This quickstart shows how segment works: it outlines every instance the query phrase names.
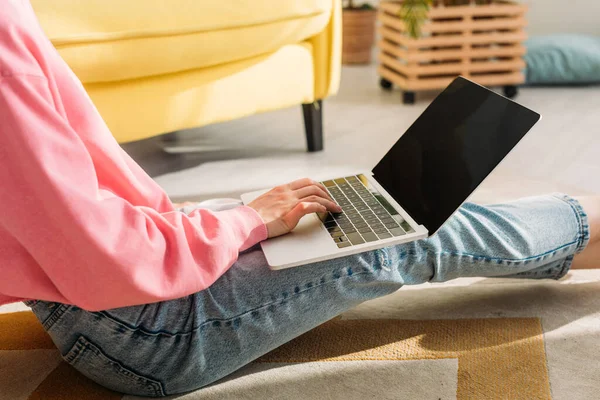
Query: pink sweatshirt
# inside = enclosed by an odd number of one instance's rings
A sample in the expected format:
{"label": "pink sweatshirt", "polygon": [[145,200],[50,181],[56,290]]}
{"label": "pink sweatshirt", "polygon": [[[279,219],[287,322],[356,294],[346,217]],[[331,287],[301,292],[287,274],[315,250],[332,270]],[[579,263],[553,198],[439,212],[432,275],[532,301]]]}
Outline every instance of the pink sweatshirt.
{"label": "pink sweatshirt", "polygon": [[251,208],[244,206],[221,212],[198,210],[188,215],[175,210],[164,191],[119,147],[78,80],[60,57],[42,31],[28,0],[0,0],[0,305],[25,299],[37,299],[76,305],[88,310],[100,310],[179,298],[207,288],[232,266],[240,252],[267,238],[267,230],[260,216]]}

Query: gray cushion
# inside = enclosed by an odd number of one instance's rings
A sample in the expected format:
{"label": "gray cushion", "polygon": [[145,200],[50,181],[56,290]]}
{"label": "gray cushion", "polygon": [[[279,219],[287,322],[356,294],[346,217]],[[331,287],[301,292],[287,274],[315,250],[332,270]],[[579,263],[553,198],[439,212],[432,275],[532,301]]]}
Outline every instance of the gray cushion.
{"label": "gray cushion", "polygon": [[525,59],[527,65],[526,70],[526,80],[528,84],[577,84],[600,83],[600,38],[586,35],[563,34],[537,37],[530,38],[526,43],[527,51]]}

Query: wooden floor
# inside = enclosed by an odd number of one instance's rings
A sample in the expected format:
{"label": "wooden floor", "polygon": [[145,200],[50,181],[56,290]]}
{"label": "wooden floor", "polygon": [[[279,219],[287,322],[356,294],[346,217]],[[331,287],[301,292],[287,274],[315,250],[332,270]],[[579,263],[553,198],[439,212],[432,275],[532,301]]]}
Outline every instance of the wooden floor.
{"label": "wooden floor", "polygon": [[[419,94],[415,105],[402,105],[400,91],[385,92],[380,89],[374,65],[365,67],[347,67],[343,69],[341,90],[337,96],[324,101],[325,151],[307,154],[300,106],[225,123],[178,133],[179,141],[177,145],[202,151],[185,154],[167,154],[161,149],[159,140],[155,139],[125,145],[125,149],[144,167],[175,200],[203,200],[208,198],[237,196],[245,191],[271,186],[305,176],[321,179],[372,168],[386,151],[418,116],[433,98],[437,92]],[[474,199],[483,202],[557,190],[578,194],[600,192],[600,86],[568,88],[523,88],[515,100],[543,114],[543,119],[476,192]]]}

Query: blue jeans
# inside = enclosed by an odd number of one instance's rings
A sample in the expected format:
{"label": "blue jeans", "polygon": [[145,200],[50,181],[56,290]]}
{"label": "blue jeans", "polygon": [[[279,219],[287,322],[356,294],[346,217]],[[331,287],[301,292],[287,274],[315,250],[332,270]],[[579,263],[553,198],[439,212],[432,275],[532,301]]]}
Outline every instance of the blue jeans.
{"label": "blue jeans", "polygon": [[563,194],[523,199],[515,202],[489,206],[466,204],[432,238],[341,258],[279,271],[270,271],[259,246],[243,252],[233,267],[208,289],[177,300],[90,313],[75,306],[37,301],[28,302],[68,363],[93,380],[116,391],[143,396],[163,396],[194,390],[222,378],[262,355],[362,302],[392,293],[404,285],[446,281],[461,277],[512,277],[541,279],[545,278],[558,279],[567,273],[575,253],[582,251],[589,240],[587,217],[577,201]]}

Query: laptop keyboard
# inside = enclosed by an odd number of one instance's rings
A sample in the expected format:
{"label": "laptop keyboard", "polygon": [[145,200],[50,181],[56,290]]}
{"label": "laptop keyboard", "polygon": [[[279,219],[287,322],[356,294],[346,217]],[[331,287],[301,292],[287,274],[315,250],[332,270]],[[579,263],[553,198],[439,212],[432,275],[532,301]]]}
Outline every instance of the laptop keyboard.
{"label": "laptop keyboard", "polygon": [[327,189],[332,198],[342,207],[343,211],[339,213],[326,212],[318,214],[337,246],[342,248],[399,236],[414,232],[410,226],[391,206],[379,192],[372,188],[367,188],[361,180],[364,176],[358,175],[321,182]]}

